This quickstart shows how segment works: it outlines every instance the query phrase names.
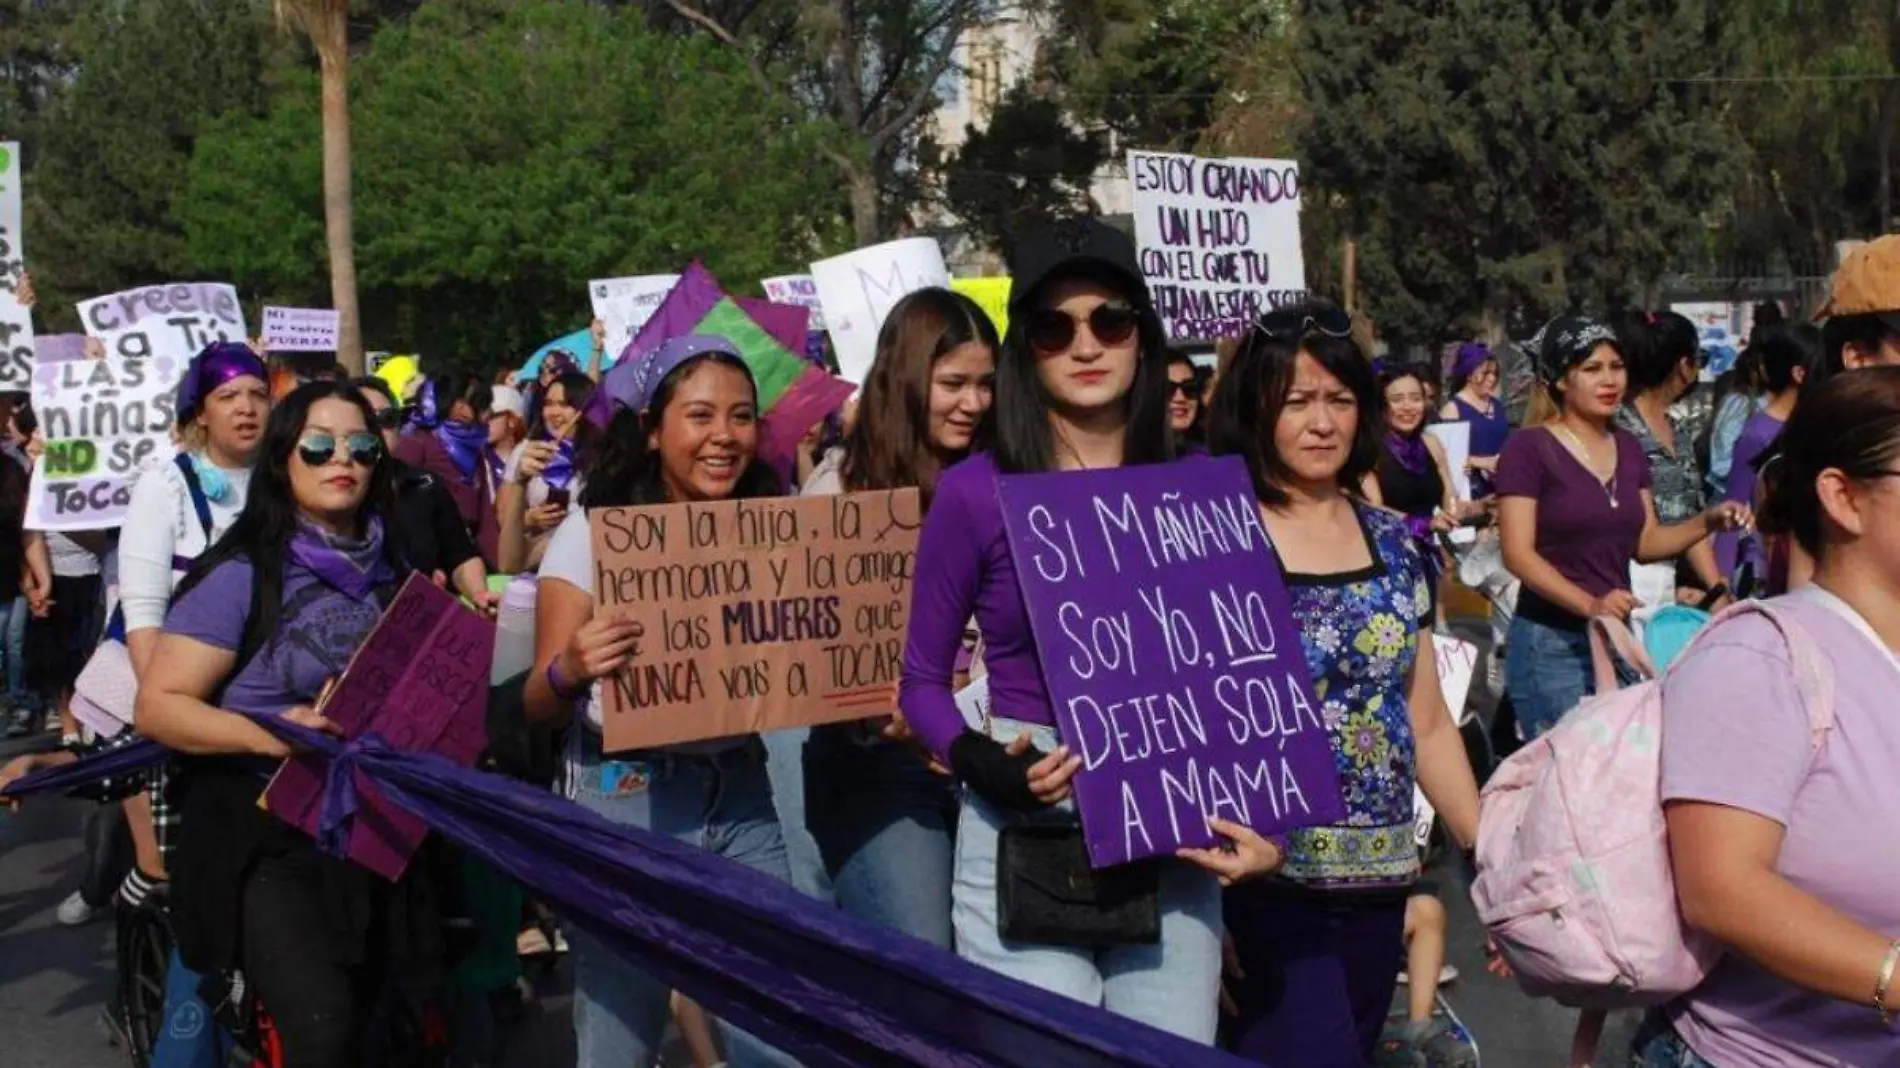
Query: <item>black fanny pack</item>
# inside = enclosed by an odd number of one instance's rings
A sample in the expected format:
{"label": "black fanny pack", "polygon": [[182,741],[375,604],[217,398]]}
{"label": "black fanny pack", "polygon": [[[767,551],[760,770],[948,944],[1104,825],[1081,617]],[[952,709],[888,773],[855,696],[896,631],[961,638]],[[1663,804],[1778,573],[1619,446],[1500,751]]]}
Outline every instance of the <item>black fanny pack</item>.
{"label": "black fanny pack", "polygon": [[1000,833],[998,856],[999,932],[1007,940],[1036,944],[1094,947],[1158,943],[1160,937],[1158,861],[1145,860],[1101,870],[1091,868],[1080,826],[1006,826]]}

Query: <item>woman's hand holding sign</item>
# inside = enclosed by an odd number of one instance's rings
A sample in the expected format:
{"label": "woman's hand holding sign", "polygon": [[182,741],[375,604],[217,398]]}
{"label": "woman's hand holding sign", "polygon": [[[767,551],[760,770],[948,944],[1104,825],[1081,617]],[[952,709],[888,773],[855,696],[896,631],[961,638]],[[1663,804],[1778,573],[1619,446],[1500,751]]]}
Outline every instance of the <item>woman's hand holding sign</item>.
{"label": "woman's hand holding sign", "polygon": [[612,674],[628,664],[639,652],[639,642],[645,633],[643,625],[616,613],[598,612],[578,629],[561,657],[559,668],[562,675],[576,685],[589,683]]}
{"label": "woman's hand holding sign", "polygon": [[1209,848],[1184,848],[1177,851],[1177,856],[1200,866],[1217,876],[1224,887],[1272,873],[1280,868],[1285,859],[1279,846],[1243,825],[1217,817],[1209,817],[1209,828],[1227,841],[1228,845]]}

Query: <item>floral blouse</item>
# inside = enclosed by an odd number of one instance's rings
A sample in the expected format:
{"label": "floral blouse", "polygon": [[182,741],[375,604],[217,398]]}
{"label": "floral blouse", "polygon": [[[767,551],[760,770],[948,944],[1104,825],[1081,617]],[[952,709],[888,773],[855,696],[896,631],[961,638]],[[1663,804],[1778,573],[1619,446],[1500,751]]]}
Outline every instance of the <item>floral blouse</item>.
{"label": "floral blouse", "polygon": [[1421,629],[1431,625],[1431,592],[1424,565],[1400,516],[1363,504],[1357,510],[1373,563],[1361,571],[1324,575],[1285,575],[1323,719],[1330,731],[1348,813],[1344,824],[1289,832],[1282,879],[1320,889],[1370,889],[1408,886],[1417,879],[1421,863],[1413,834],[1415,767],[1415,743],[1408,712],[1408,687]]}

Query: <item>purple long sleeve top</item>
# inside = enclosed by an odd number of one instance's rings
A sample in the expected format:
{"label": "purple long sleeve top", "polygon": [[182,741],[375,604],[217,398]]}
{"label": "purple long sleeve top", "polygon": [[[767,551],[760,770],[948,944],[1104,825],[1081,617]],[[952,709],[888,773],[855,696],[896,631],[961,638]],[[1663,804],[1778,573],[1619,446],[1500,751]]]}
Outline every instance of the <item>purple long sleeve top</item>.
{"label": "purple long sleeve top", "polygon": [[949,746],[966,727],[952,691],[967,621],[974,615],[982,632],[991,706],[996,715],[1024,722],[1053,725],[1055,721],[1041,671],[1027,611],[1010,551],[997,489],[998,471],[991,453],[980,452],[947,471],[940,478],[920,535],[900,693],[900,707],[913,730],[938,757],[947,761]]}

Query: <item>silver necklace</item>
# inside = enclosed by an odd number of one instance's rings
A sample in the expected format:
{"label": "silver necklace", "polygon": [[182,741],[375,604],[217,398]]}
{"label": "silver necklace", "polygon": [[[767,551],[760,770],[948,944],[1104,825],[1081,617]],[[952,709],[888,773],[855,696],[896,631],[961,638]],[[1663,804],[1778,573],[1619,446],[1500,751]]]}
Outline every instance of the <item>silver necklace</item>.
{"label": "silver necklace", "polygon": [[1598,470],[1587,448],[1579,437],[1566,425],[1560,422],[1554,425],[1569,441],[1576,455],[1582,464],[1604,490],[1610,507],[1614,509],[1621,507],[1616,493],[1617,471],[1617,455],[1612,453],[1610,472],[1607,478]]}

